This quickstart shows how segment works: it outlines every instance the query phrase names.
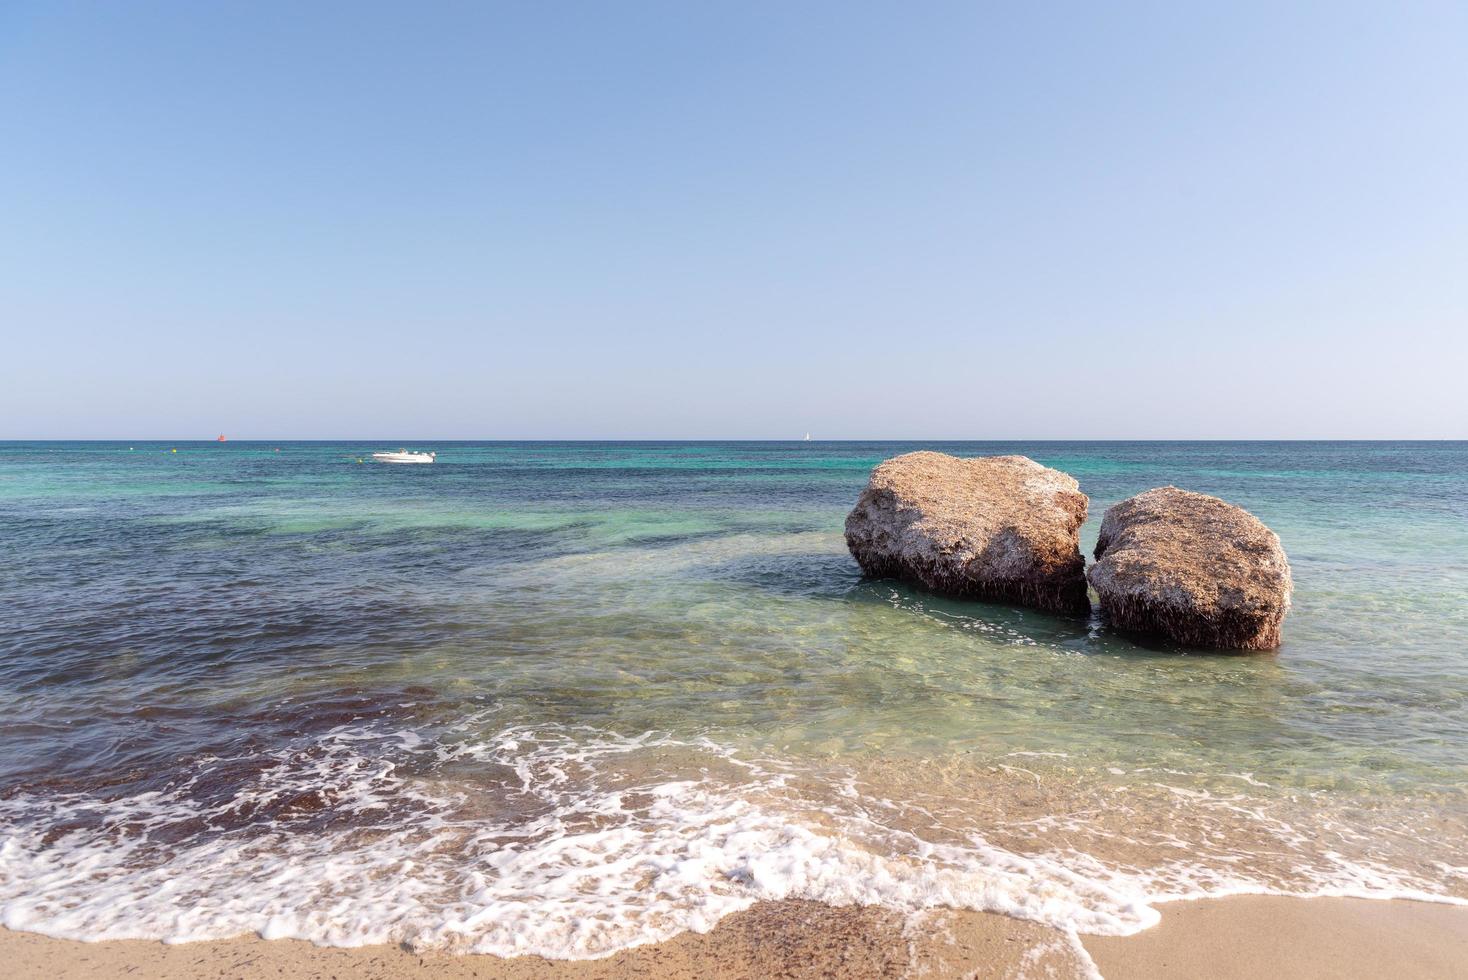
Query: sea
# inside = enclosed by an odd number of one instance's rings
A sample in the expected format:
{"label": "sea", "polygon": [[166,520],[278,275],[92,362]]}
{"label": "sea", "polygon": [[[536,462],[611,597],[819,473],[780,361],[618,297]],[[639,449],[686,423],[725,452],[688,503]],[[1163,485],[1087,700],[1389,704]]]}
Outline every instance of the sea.
{"label": "sea", "polygon": [[[342,946],[392,942],[416,949],[590,958],[700,929],[764,899],[875,905],[918,916],[938,908],[993,910],[1078,934],[1129,935],[1157,922],[1160,902],[1244,893],[1468,899],[1468,442],[422,442],[434,465],[374,465],[370,455],[397,442],[7,442],[0,453],[0,925],[66,938],[196,940],[250,933]],[[1020,453],[1075,476],[1092,503],[1082,542],[1089,554],[1106,507],[1148,488],[1173,484],[1241,504],[1278,532],[1292,564],[1296,593],[1276,653],[1212,654],[1116,634],[1099,618],[940,598],[895,581],[865,579],[843,544],[843,520],[878,461],[920,447],[966,456]]]}

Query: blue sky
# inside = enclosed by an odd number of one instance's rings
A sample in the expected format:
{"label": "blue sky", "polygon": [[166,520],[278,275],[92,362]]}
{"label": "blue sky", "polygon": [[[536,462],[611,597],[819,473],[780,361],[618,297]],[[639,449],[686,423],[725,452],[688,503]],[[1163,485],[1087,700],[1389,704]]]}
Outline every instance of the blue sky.
{"label": "blue sky", "polygon": [[56,437],[785,438],[1155,438],[1468,437],[1468,7],[1460,3],[1185,4],[777,3],[0,3],[0,438]]}

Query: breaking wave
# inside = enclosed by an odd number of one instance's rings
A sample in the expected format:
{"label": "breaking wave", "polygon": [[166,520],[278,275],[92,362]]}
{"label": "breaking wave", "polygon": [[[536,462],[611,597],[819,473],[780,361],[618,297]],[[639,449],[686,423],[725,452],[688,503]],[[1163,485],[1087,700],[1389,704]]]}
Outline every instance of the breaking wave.
{"label": "breaking wave", "polygon": [[[912,912],[941,907],[997,911],[1075,933],[1129,935],[1158,921],[1157,901],[1243,892],[1409,897],[1462,903],[1463,868],[1439,861],[1412,868],[1318,828],[1301,831],[1258,803],[1170,786],[1144,773],[1132,784],[1158,787],[1154,799],[1115,796],[1099,810],[1050,806],[1034,817],[1004,795],[1041,778],[1015,758],[982,768],[991,781],[969,787],[973,801],[903,794],[901,781],[846,767],[825,768],[652,733],[627,738],[587,729],[511,727],[483,734],[472,719],[434,738],[375,722],[346,724],[272,752],[230,758],[201,756],[164,788],[117,796],[103,790],[27,789],[0,799],[0,924],[75,940],[149,938],[180,942],[254,933],[339,946],[388,943],[465,952],[589,959],[714,924],[760,900],[803,898],[835,904],[871,904]],[[1175,806],[1144,839],[1126,806]]]}

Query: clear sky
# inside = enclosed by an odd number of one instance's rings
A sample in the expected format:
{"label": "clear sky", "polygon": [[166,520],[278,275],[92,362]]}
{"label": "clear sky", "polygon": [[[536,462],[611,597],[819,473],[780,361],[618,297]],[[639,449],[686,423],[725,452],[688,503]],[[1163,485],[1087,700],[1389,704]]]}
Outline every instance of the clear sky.
{"label": "clear sky", "polygon": [[0,2],[0,437],[799,438],[1121,438],[1468,437],[1468,3],[1135,3],[759,2],[95,2]]}

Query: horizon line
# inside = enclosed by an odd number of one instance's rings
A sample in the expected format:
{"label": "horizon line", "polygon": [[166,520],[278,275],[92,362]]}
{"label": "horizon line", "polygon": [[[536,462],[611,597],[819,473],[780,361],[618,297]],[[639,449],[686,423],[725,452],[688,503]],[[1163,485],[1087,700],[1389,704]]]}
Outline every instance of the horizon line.
{"label": "horizon line", "polygon": [[1057,443],[1112,442],[1160,443],[1179,442],[1249,443],[1332,442],[1466,442],[1468,437],[1160,437],[933,437],[906,437],[902,436],[826,438],[694,437],[561,437],[481,438],[404,436],[300,437],[250,437],[228,438],[221,442],[218,437],[172,437],[141,436],[137,437],[0,437],[0,443],[152,443],[225,445],[244,443],[288,444],[361,442],[436,443],[558,443],[581,444],[610,443],[657,443],[680,444],[721,443],[903,443],[922,442],[945,443]]}

